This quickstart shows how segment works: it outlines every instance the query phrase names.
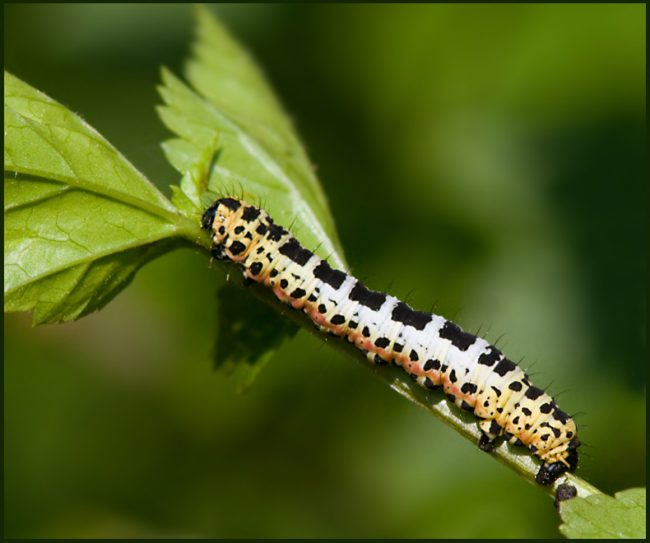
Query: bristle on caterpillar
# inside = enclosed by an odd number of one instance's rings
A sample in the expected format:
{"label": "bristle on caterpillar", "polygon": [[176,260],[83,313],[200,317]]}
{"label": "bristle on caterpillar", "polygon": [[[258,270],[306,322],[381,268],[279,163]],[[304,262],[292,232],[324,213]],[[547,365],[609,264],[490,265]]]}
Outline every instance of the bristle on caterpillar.
{"label": "bristle on caterpillar", "polygon": [[276,224],[265,211],[236,198],[226,197],[216,201],[203,215],[202,227],[212,232],[213,256],[241,265],[245,278],[270,287],[278,298],[295,309],[304,311],[321,331],[345,338],[363,352],[375,364],[393,363],[401,367],[420,385],[429,389],[440,388],[459,407],[475,414],[482,434],[478,447],[491,451],[497,438],[503,437],[513,444],[524,446],[543,462],[536,476],[536,482],[547,486],[565,472],[575,470],[578,464],[576,425],[572,418],[559,408],[547,393],[532,384],[527,374],[494,346],[438,315],[415,310],[395,297],[369,289],[351,275],[331,267],[327,262],[303,247],[288,230]]}

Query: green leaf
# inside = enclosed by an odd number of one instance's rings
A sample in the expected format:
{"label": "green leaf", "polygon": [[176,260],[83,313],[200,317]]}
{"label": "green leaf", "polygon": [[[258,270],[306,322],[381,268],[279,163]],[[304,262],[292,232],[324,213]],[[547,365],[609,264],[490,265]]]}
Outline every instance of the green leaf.
{"label": "green leaf", "polygon": [[215,368],[234,374],[239,383],[240,391],[247,388],[283,342],[297,333],[299,326],[289,320],[267,305],[261,302],[240,287],[228,281],[218,292],[217,317],[218,324],[214,355]]}
{"label": "green leaf", "polygon": [[161,252],[169,249],[170,243],[160,243],[173,236],[198,237],[199,226],[182,217],[168,200],[114,148],[92,128],[60,104],[5,71],[4,108],[4,220],[4,311],[33,311],[33,324],[73,320],[103,306],[125,286],[139,267]]}
{"label": "green leaf", "polygon": [[560,527],[561,533],[568,538],[622,538],[645,539],[646,535],[646,488],[633,488],[617,493],[614,498],[600,493],[591,495],[585,498],[577,497],[560,503],[560,513],[564,522]]}
{"label": "green leaf", "polygon": [[[218,137],[219,153],[210,170],[207,186],[188,182],[182,190],[190,200],[194,202],[199,195],[203,209],[219,194],[243,196],[255,203],[262,204],[279,224],[292,225],[292,231],[306,247],[317,248],[320,255],[329,258],[336,267],[345,268],[343,254],[325,196],[304,150],[294,132],[290,122],[260,71],[251,58],[204,7],[197,7],[198,36],[193,49],[194,53],[187,66],[187,77],[196,92],[166,70],[162,72],[163,85],[159,88],[165,104],[157,109],[163,121],[179,138],[166,142],[164,149],[170,162],[185,176],[189,170],[205,163],[207,154],[214,156],[214,146]],[[201,179],[196,173],[191,179]]]}

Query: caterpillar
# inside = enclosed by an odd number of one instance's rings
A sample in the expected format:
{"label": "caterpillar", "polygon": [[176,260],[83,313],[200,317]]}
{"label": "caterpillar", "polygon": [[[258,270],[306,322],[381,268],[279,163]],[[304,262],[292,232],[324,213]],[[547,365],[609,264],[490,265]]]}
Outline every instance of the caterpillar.
{"label": "caterpillar", "polygon": [[236,198],[227,197],[216,200],[202,215],[202,228],[211,232],[213,257],[240,264],[246,280],[260,283],[271,288],[278,299],[296,309],[304,311],[320,330],[345,338],[363,352],[373,364],[397,364],[419,384],[428,389],[442,388],[449,399],[462,409],[473,412],[477,418],[480,431],[479,447],[487,452],[493,449],[497,438],[503,437],[511,443],[526,447],[543,462],[535,478],[540,485],[549,485],[565,472],[575,470],[578,463],[577,449],[580,444],[575,423],[546,392],[532,384],[527,374],[498,349],[483,339],[466,332],[456,324],[438,315],[415,310],[395,297],[369,289],[351,275],[336,269],[301,245],[289,231],[276,223],[265,211]]}

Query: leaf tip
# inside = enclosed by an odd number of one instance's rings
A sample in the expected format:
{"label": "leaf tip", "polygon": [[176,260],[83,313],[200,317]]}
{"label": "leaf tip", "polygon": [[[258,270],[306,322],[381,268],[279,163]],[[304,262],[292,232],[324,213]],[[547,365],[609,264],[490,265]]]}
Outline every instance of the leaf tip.
{"label": "leaf tip", "polygon": [[203,3],[198,3],[193,6],[194,15],[198,23],[203,24],[214,22],[215,18],[212,13]]}

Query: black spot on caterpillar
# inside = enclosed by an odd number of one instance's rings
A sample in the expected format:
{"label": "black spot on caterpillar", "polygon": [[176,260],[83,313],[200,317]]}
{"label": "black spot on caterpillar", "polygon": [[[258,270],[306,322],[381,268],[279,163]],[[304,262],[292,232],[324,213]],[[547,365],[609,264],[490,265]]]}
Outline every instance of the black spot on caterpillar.
{"label": "black spot on caterpillar", "polygon": [[[478,446],[487,452],[493,448],[495,440],[502,436],[515,444],[524,446],[543,462],[536,476],[536,482],[547,486],[567,471],[574,471],[578,463],[577,449],[579,444],[575,422],[541,389],[532,385],[524,371],[485,340],[463,331],[459,326],[437,315],[418,311],[392,296],[369,290],[361,282],[342,271],[332,269],[328,263],[306,249],[284,228],[276,224],[265,211],[234,198],[221,198],[203,214],[202,227],[212,231],[213,254],[240,265],[246,278],[271,288],[278,298],[295,309],[304,311],[321,331],[348,339],[375,364],[393,363],[404,368],[415,382],[429,389],[442,388],[447,397],[461,408],[474,413],[482,433]],[[265,260],[256,260],[261,252],[270,257]]]}

